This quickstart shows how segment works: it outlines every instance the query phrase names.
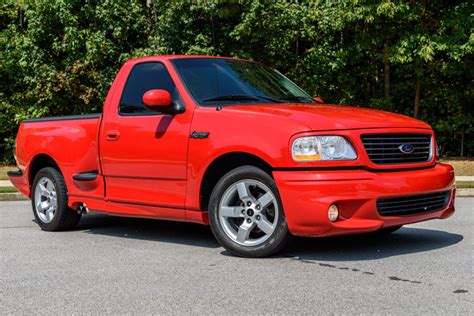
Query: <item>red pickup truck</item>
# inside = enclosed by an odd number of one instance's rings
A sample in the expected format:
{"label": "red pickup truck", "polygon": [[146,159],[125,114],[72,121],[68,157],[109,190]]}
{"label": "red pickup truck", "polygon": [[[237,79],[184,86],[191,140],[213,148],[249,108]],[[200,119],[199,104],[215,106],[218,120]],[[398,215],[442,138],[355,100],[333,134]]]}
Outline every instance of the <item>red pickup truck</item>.
{"label": "red pickup truck", "polygon": [[76,226],[83,212],[102,212],[114,215],[153,218],[208,224],[219,243],[233,254],[250,257],[268,256],[282,249],[290,236],[326,236],[373,232],[391,232],[406,224],[448,217],[454,213],[454,172],[451,166],[437,162],[435,136],[430,126],[416,119],[381,111],[355,107],[321,104],[279,72],[259,63],[237,59],[205,56],[158,56],[131,60],[125,63],[117,75],[106,97],[102,114],[31,119],[22,122],[17,136],[15,155],[19,169],[8,174],[14,185],[32,200],[33,213],[39,226],[46,231],[64,230]]}

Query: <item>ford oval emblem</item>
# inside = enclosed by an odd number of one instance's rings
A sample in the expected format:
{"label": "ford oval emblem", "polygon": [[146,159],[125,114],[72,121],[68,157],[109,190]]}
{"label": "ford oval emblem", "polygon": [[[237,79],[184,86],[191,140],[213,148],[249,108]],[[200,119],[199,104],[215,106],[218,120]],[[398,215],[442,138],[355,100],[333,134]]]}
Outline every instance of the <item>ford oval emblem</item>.
{"label": "ford oval emblem", "polygon": [[407,154],[413,153],[415,149],[413,145],[411,144],[403,144],[399,146],[399,149],[402,153]]}

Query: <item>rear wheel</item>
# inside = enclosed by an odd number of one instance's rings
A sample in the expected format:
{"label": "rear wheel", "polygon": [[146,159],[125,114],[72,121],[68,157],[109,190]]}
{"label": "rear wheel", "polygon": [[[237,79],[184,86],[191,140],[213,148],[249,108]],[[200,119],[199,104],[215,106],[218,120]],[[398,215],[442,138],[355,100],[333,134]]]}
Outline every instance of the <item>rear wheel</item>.
{"label": "rear wheel", "polygon": [[235,169],[226,174],[218,183],[212,193],[209,206],[209,217],[210,225],[214,235],[223,247],[233,254],[245,257],[262,257],[271,255],[281,250],[285,245],[289,237],[289,234],[281,202],[276,185],[272,177],[260,169],[252,166],[244,166]]}
{"label": "rear wheel", "polygon": [[66,186],[63,177],[59,171],[51,167],[47,167],[40,170],[35,177],[32,188],[32,206],[34,215],[37,222],[41,229],[47,231],[54,231],[65,230],[73,228],[77,225],[82,215],[68,208],[67,202],[68,200]]}

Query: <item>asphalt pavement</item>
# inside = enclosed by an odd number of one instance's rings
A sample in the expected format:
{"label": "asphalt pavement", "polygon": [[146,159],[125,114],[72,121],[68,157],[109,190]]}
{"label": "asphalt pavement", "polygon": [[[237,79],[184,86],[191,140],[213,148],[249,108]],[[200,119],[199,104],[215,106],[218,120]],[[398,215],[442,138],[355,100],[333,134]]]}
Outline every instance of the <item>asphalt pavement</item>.
{"label": "asphalt pavement", "polygon": [[75,231],[51,233],[41,231],[34,222],[29,201],[0,202],[0,314],[198,314],[296,314],[400,314],[474,314],[474,308],[474,198],[457,198],[457,212],[448,220],[435,220],[408,226],[389,236],[379,237],[369,235],[314,239],[297,239],[280,256],[264,259],[248,259],[233,257],[217,244],[208,227],[195,224],[114,217],[103,215],[86,215]]}

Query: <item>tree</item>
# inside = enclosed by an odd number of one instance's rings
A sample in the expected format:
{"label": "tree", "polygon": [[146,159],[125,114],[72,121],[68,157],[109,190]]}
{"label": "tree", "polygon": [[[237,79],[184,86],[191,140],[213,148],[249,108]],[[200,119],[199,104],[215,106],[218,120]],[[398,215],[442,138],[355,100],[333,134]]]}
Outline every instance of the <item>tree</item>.
{"label": "tree", "polygon": [[375,107],[417,117],[430,123],[435,130],[443,153],[450,155],[474,155],[473,62],[473,1],[446,0],[374,1],[363,0],[353,1],[201,1],[189,3],[158,0],[125,1],[65,0],[22,1],[4,0],[0,14],[0,161],[12,162],[11,151],[17,126],[23,118],[53,115],[76,114],[100,111],[104,97],[117,71],[125,60],[138,56],[162,54],[199,54],[228,55],[256,60],[279,69],[309,92],[331,102]]}

